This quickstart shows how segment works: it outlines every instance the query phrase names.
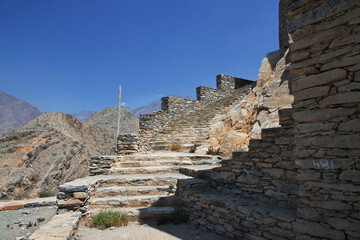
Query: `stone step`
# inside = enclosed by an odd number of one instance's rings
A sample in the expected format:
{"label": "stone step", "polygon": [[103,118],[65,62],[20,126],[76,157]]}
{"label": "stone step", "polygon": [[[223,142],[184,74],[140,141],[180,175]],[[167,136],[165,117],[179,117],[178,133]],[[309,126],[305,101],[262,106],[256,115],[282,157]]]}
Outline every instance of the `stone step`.
{"label": "stone step", "polygon": [[[159,144],[159,145],[155,142],[152,146],[153,149],[155,150],[159,150],[163,151],[166,150],[170,150],[172,145],[181,145],[183,150],[187,150],[191,148],[196,143],[186,144],[180,144],[176,143],[168,144]],[[205,141],[204,139],[203,143]],[[198,143],[200,142],[195,142]]]}
{"label": "stone step", "polygon": [[199,144],[203,143],[206,139],[188,140],[170,139],[166,140],[168,141],[156,141],[152,142],[152,145],[169,145],[167,146],[176,145],[184,145],[186,147],[190,147],[194,145],[195,144]]}
{"label": "stone step", "polygon": [[147,167],[140,167],[120,168],[112,168],[109,170],[109,174],[114,175],[137,174],[150,174],[167,173],[171,173],[178,172],[179,167],[177,166],[151,166]]}
{"label": "stone step", "polygon": [[211,179],[212,169],[222,166],[219,164],[215,164],[213,165],[208,165],[190,166],[182,166],[179,168],[179,172],[188,176],[192,176],[193,177],[202,179],[209,180]]}
{"label": "stone step", "polygon": [[[176,185],[178,179],[185,179],[190,177],[188,176],[177,173],[163,173],[161,174],[152,174],[144,175],[146,174],[128,175],[108,175],[107,178],[99,179],[97,188],[98,187],[123,186],[162,186],[166,185],[168,186],[171,184]],[[114,176],[112,178],[109,176]]]}
{"label": "stone step", "polygon": [[25,208],[39,207],[44,206],[51,206],[56,205],[56,197],[49,197],[45,198],[27,199],[22,200],[2,201],[0,201],[0,211],[3,210],[13,210]]}
{"label": "stone step", "polygon": [[42,226],[38,229],[27,239],[32,240],[56,240],[71,239],[75,232],[77,228],[78,223],[82,215],[82,212],[65,212],[54,216],[48,223]]}
{"label": "stone step", "polygon": [[172,191],[171,185],[163,185],[165,186],[114,186],[110,187],[98,188],[95,191],[92,195],[95,198],[113,197],[116,196],[129,196],[150,195],[165,195],[173,192]]}
{"label": "stone step", "polygon": [[[162,206],[164,207],[150,207],[142,208],[144,207],[136,208],[112,208],[112,210],[122,212],[127,214],[129,218],[129,221],[151,220],[156,220],[158,216],[165,215],[163,214],[168,214],[175,210],[176,207],[166,206]],[[102,209],[90,209],[89,212],[95,214],[101,210]]]}
{"label": "stone step", "polygon": [[170,160],[168,159],[181,161],[190,160],[194,161],[201,160],[211,159],[215,159],[217,158],[210,155],[209,155],[193,153],[177,152],[165,151],[160,151],[156,152],[151,152],[135,154],[131,155],[111,156],[92,156],[90,161],[109,161],[115,163],[119,162],[140,161],[147,161],[166,160]]}
{"label": "stone step", "polygon": [[164,206],[176,206],[179,200],[177,196],[171,195],[147,195],[143,196],[127,196],[123,197],[121,196],[101,198],[93,198],[89,200],[91,208],[103,208],[126,207],[141,207]]}
{"label": "stone step", "polygon": [[199,160],[195,161],[191,160],[182,160],[184,161],[176,160],[166,160],[146,161],[137,161],[119,162],[115,163],[115,168],[121,168],[140,167],[161,166],[178,166],[199,165],[209,165],[216,164],[221,160],[217,159],[207,159],[203,160]]}

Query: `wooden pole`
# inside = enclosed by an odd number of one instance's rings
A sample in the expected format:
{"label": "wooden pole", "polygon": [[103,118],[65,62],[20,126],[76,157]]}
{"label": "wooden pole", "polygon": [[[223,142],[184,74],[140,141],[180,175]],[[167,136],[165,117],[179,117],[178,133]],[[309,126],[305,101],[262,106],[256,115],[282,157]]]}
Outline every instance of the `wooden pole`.
{"label": "wooden pole", "polygon": [[117,129],[115,135],[115,152],[117,148],[117,143],[120,130],[120,118],[121,102],[121,85],[119,85],[119,91],[118,102],[118,106],[117,123]]}

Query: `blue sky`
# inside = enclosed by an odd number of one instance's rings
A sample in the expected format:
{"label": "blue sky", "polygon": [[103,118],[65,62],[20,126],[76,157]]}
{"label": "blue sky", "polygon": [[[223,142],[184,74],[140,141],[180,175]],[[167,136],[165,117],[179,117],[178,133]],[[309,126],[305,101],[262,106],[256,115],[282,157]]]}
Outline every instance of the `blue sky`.
{"label": "blue sky", "polygon": [[0,90],[29,102],[44,112],[56,111],[70,113],[86,110],[100,110],[117,104],[118,85],[122,84],[122,100],[129,107],[137,107],[171,94],[181,94],[195,96],[195,87],[200,86],[215,87],[215,77],[220,73],[255,80],[262,60],[267,53],[278,49],[278,0],[254,0],[250,1],[234,0],[108,0],[104,1],[80,0],[0,0]]}

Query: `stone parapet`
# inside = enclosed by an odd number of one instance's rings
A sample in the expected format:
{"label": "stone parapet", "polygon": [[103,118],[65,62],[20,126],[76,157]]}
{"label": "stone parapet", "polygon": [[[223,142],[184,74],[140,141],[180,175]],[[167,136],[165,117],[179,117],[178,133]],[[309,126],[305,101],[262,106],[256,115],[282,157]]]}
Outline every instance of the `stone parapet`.
{"label": "stone parapet", "polygon": [[140,135],[138,134],[122,134],[118,136],[117,149],[117,154],[120,155],[126,155],[133,154],[140,151],[141,149],[140,139]]}

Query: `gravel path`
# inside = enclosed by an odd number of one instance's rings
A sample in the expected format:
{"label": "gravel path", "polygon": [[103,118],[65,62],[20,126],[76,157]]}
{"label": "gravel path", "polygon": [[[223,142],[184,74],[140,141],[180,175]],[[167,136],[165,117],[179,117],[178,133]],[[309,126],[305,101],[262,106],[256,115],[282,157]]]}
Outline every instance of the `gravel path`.
{"label": "gravel path", "polygon": [[6,210],[0,211],[0,240],[14,240],[18,237],[26,236],[24,235],[28,234],[29,235],[34,232],[41,226],[48,222],[56,213],[56,206],[52,206],[48,207],[43,207],[27,208],[15,210]]}
{"label": "gravel path", "polygon": [[176,225],[172,224],[156,226],[156,222],[148,222],[145,224],[141,225],[133,223],[125,227],[116,228],[112,230],[108,229],[104,230],[100,230],[95,228],[89,228],[85,226],[83,222],[81,222],[78,230],[75,235],[75,239],[82,240],[127,240],[177,240],[181,239],[186,240],[199,240],[203,239],[208,240],[224,240],[229,238],[212,233],[200,230],[189,224],[182,224]]}

